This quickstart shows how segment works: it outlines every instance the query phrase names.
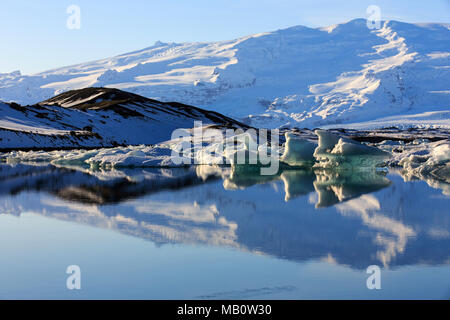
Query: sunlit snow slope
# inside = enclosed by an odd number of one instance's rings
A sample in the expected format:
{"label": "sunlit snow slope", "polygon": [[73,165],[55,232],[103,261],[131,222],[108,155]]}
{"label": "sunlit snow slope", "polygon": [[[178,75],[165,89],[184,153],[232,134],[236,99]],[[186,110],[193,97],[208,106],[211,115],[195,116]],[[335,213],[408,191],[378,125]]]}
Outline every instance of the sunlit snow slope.
{"label": "sunlit snow slope", "polygon": [[[440,124],[449,125],[448,111],[450,107],[450,24],[411,24],[392,21],[383,22],[381,29],[369,30],[364,19],[356,19],[343,24],[317,29],[299,26],[273,32],[259,34],[228,41],[205,43],[158,43],[142,50],[110,58],[48,71],[33,75],[22,75],[18,72],[0,75],[0,100],[23,103],[35,103],[67,90],[95,86],[113,87],[163,101],[177,101],[217,111],[245,121],[251,125],[265,127],[277,127],[285,125],[308,127],[372,121],[387,116],[408,115],[408,122],[415,118],[411,115],[433,112],[442,120]],[[417,121],[426,124],[428,120],[418,117]]]}
{"label": "sunlit snow slope", "polygon": [[218,113],[174,102],[164,103],[120,90],[108,88],[86,88],[66,92],[47,100],[34,105],[24,106],[14,103],[0,103],[0,149],[19,148],[106,147],[121,145],[127,145],[152,144],[170,139],[173,131],[179,128],[192,128],[197,120],[205,124],[211,124],[223,127],[246,128],[245,125]]}

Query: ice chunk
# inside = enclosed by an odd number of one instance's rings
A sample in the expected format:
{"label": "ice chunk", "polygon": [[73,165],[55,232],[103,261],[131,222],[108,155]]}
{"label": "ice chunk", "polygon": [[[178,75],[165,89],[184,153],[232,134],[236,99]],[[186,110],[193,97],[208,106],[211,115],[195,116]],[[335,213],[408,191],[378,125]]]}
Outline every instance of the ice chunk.
{"label": "ice chunk", "polygon": [[404,151],[405,155],[398,161],[398,165],[403,167],[402,175],[407,180],[418,178],[426,181],[431,186],[435,186],[443,190],[444,194],[450,194],[450,142],[447,140],[431,143],[425,143],[408,151]]}
{"label": "ice chunk", "polygon": [[283,162],[291,166],[313,166],[315,159],[313,155],[315,150],[318,144],[306,139],[301,138],[291,133],[285,133],[286,140],[285,149],[283,154],[280,159]]}
{"label": "ice chunk", "polygon": [[314,152],[314,156],[331,152],[331,151],[338,142],[340,138],[340,137],[326,130],[315,130],[315,132],[318,137],[318,146],[315,150]]}
{"label": "ice chunk", "polygon": [[5,162],[9,164],[26,163],[34,165],[38,165],[42,163],[48,162],[56,156],[57,152],[53,151],[54,152],[36,151],[29,152],[21,151],[12,151],[8,153],[4,153],[0,155],[0,160]]}
{"label": "ice chunk", "polygon": [[122,167],[145,167],[168,166],[175,166],[175,164],[171,162],[171,150],[167,148],[152,147],[144,146],[140,146],[136,147],[129,147],[120,149],[118,148],[101,150],[97,155],[86,160],[86,162],[95,167],[98,166],[105,167],[103,166]]}
{"label": "ice chunk", "polygon": [[338,142],[331,151],[331,154],[339,155],[352,156],[359,156],[364,155],[362,156],[383,155],[387,155],[387,153],[383,151],[376,148],[361,144],[357,142],[349,140],[345,140],[341,137]]}
{"label": "ice chunk", "polygon": [[409,171],[413,175],[421,175],[429,173],[438,167],[444,166],[450,162],[450,142],[446,141],[441,141],[425,145],[421,148],[416,148],[412,150],[397,163],[405,169],[403,170]]}
{"label": "ice chunk", "polygon": [[432,149],[431,154],[430,162],[434,163],[435,164],[439,164],[450,161],[450,144],[448,141],[447,143],[443,143],[439,145]]}
{"label": "ice chunk", "polygon": [[179,166],[171,161],[172,157],[172,149],[165,147],[156,147],[142,145],[138,146],[132,146],[101,149],[89,150],[80,150],[62,151],[54,155],[50,163],[56,166],[69,167],[76,166],[96,168],[132,167],[175,167]]}
{"label": "ice chunk", "polygon": [[339,167],[343,168],[348,167],[373,167],[382,163],[390,157],[390,154],[377,148],[365,145],[350,139],[340,137],[337,135],[325,130],[317,130],[315,131],[319,138],[319,143],[314,152],[314,156],[318,162],[315,166],[324,167]]}

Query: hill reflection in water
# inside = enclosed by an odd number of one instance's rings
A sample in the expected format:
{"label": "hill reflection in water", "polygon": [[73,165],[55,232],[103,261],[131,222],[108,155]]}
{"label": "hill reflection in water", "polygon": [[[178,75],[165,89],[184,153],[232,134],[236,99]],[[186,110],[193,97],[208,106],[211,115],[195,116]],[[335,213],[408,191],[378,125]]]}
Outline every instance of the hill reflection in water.
{"label": "hill reflection in water", "polygon": [[205,166],[187,169],[132,169],[117,171],[94,171],[43,166],[28,166],[19,164],[15,166],[0,165],[0,212],[19,216],[24,212],[31,212],[50,217],[114,230],[162,244],[169,243],[220,246],[225,246],[299,262],[311,260],[324,260],[360,269],[372,264],[382,264],[386,267],[421,264],[448,264],[450,257],[450,215],[448,211],[449,199],[438,190],[430,188],[425,182],[404,182],[396,172],[387,174],[375,171],[336,172],[320,170],[312,171],[288,170],[273,176],[259,176],[259,170],[249,167],[224,168]]}

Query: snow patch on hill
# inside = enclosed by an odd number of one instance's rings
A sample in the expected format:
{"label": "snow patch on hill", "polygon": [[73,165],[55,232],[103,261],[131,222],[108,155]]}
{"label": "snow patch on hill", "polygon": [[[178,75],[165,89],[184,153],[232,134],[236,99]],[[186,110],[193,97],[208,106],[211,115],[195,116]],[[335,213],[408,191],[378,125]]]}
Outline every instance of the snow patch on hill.
{"label": "snow patch on hill", "polygon": [[31,106],[22,106],[15,103],[7,104],[0,102],[0,148],[5,149],[34,148],[49,148],[108,147],[120,145],[126,145],[153,144],[170,139],[174,130],[181,128],[192,128],[196,121],[207,124],[229,127],[235,127],[246,126],[220,114],[191,106],[175,103],[164,103],[114,89],[96,88],[87,88],[68,92]]}

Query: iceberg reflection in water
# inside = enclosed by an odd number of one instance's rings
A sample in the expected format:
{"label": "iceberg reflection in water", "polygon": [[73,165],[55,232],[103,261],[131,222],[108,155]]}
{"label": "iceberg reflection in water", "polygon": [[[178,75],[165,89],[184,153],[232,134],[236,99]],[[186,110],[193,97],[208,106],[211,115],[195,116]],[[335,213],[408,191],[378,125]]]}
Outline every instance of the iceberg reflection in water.
{"label": "iceberg reflection in water", "polygon": [[[438,189],[431,188],[424,182],[404,182],[400,174],[393,172],[388,173],[371,170],[352,171],[308,170],[286,170],[274,176],[261,176],[258,169],[247,167],[224,168],[207,166],[185,169],[133,169],[106,171],[77,170],[50,166],[28,166],[19,164],[14,166],[0,165],[0,213],[19,216],[30,212],[41,216],[93,226],[148,240],[158,245],[167,244],[205,246],[213,248],[231,248],[247,254],[255,254],[297,263],[324,262],[363,271],[371,264],[377,264],[390,271],[403,266],[443,266],[447,271],[450,259],[450,227],[449,198]],[[195,296],[208,296],[212,292],[238,292],[219,287]],[[280,291],[295,297],[295,290],[288,284],[281,284],[292,289]],[[256,290],[257,284],[250,292],[271,292],[274,290]],[[265,268],[256,265],[251,268]]]}

